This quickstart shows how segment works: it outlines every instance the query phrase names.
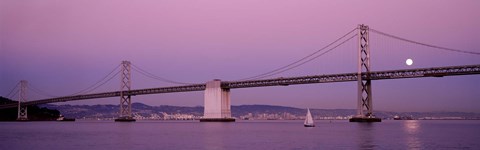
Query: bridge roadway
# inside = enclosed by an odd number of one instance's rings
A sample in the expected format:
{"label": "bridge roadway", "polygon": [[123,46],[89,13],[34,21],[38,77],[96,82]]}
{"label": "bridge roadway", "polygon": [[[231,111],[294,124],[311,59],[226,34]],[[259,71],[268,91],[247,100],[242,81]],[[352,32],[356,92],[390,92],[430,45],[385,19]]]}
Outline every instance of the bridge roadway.
{"label": "bridge roadway", "polygon": [[[311,76],[290,77],[258,80],[236,81],[223,81],[221,86],[228,89],[260,87],[269,86],[284,86],[300,84],[328,83],[333,82],[340,82],[357,81],[358,73],[345,73],[343,74],[317,75]],[[398,70],[380,71],[370,72],[370,74],[362,73],[362,78],[365,79],[375,80],[394,79],[412,78],[431,77],[437,77],[450,76],[465,75],[480,74],[480,64],[476,65],[456,66],[443,67]],[[127,91],[123,91],[125,95],[144,95],[148,94],[171,93],[180,92],[201,91],[205,90],[207,84],[191,84],[193,85],[178,86],[154,88],[140,89]],[[90,99],[113,97],[120,96],[121,91],[115,91],[113,92],[108,92],[91,94],[68,96],[53,98],[30,101],[23,104],[25,105],[33,105],[51,103],[72,101]],[[0,109],[17,107],[18,103],[11,103],[9,104],[0,105]]]}

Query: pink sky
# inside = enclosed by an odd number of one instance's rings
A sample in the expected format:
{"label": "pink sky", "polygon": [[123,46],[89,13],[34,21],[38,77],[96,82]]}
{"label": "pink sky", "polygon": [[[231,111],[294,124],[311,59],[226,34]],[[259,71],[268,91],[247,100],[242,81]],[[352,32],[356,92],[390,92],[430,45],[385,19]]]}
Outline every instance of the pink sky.
{"label": "pink sky", "polygon": [[[68,1],[54,0],[32,1],[0,0],[0,84],[0,94],[4,95],[22,79],[28,80],[32,86],[57,95],[67,95],[86,88],[105,75],[123,60],[128,60],[148,71],[162,77],[177,81],[203,83],[213,79],[234,80],[260,74],[288,64],[321,48],[362,23],[378,30],[417,41],[464,50],[480,52],[480,30],[480,1],[469,0],[451,1],[447,0],[429,1],[420,0],[394,1],[262,1],[255,0],[231,1],[144,1],[108,0],[86,1],[74,0]],[[480,76],[471,76],[377,81],[373,82],[374,108],[378,110],[407,111],[469,111],[480,112]],[[340,83],[257,88],[232,90],[232,104],[265,104],[317,108],[356,108],[356,82]],[[473,64],[480,64],[480,57],[425,48],[384,38],[372,37],[372,69],[379,70]],[[273,77],[356,72],[356,41],[351,41],[344,46],[303,66]],[[203,92],[190,92],[133,97],[133,101],[154,105],[181,105],[190,106],[203,105]],[[133,74],[133,88],[147,88],[173,85],[145,78],[138,74]],[[71,102],[71,104],[118,104],[119,98]],[[118,78],[96,92],[119,90]],[[414,66],[405,66],[406,58],[414,58]],[[30,93],[30,99],[45,98]]]}

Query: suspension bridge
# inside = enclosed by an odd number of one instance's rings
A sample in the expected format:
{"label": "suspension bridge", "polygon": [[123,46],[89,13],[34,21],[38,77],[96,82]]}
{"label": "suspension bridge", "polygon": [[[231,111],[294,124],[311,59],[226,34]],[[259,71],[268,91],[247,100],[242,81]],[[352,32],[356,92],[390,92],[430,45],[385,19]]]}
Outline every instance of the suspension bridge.
{"label": "suspension bridge", "polygon": [[[154,94],[197,91],[204,91],[204,117],[199,121],[236,121],[231,115],[230,102],[230,95],[231,89],[260,87],[271,86],[283,86],[303,84],[329,83],[334,82],[358,82],[357,99],[357,114],[349,120],[352,122],[380,122],[381,118],[376,118],[373,112],[372,85],[372,80],[384,80],[414,78],[437,77],[480,74],[480,64],[470,65],[435,67],[424,68],[372,71],[370,65],[371,56],[370,53],[370,32],[388,37],[405,42],[436,49],[470,55],[480,55],[479,52],[467,51],[442,47],[423,43],[403,38],[372,29],[365,25],[359,25],[359,26],[338,39],[319,50],[299,60],[277,69],[258,75],[234,81],[222,81],[218,79],[202,84],[191,84],[165,79],[150,73],[128,61],[124,61],[105,77],[101,81],[86,89],[68,96],[54,97],[50,98],[27,101],[25,96],[28,89],[38,92],[42,90],[29,88],[27,81],[21,80],[6,97],[11,96],[14,90],[19,89],[14,95],[18,94],[18,103],[12,103],[0,105],[0,109],[11,108],[18,107],[18,120],[28,120],[27,113],[27,106],[32,105],[92,99],[106,98],[111,97],[120,97],[120,107],[119,116],[115,121],[134,121],[131,109],[131,102],[132,96]],[[317,58],[331,51],[357,36],[358,58],[357,72],[334,74],[330,74],[290,77],[285,77],[265,79],[267,78],[300,66]],[[132,69],[148,77],[172,83],[184,84],[180,86],[174,86],[154,88],[136,89],[131,89],[131,75]],[[86,94],[101,86],[112,79],[120,73],[121,88],[117,91]],[[115,75],[111,76],[118,68],[122,68]],[[347,36],[353,33],[355,33],[351,36]]]}

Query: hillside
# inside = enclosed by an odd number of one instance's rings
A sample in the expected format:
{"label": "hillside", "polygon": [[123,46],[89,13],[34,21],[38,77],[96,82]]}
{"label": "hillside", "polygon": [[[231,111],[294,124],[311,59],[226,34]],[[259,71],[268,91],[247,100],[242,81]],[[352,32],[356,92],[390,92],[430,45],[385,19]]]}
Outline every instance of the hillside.
{"label": "hillside", "polygon": [[[56,120],[60,114],[59,110],[54,110],[46,108],[41,108],[37,106],[28,106],[27,110],[28,114],[28,119],[31,121],[47,121]],[[0,109],[0,121],[15,121],[17,118],[18,112],[18,108],[9,108],[7,109]],[[16,103],[18,102],[2,97],[0,97],[0,104]]]}
{"label": "hillside", "polygon": [[[244,119],[301,119],[305,116],[306,110],[302,108],[298,108],[282,106],[262,105],[242,105],[238,106],[231,106],[232,116],[237,118]],[[59,110],[65,117],[74,118],[106,119],[111,118],[116,118],[119,111],[119,105],[56,105],[48,104],[41,107],[47,107],[47,108]],[[166,105],[154,106],[147,105],[140,103],[132,103],[132,111],[136,117],[157,117],[164,118],[164,116],[170,116],[177,115],[175,116],[185,115],[197,118],[203,116],[203,107],[201,106],[192,107],[178,106],[170,106]],[[476,113],[454,112],[398,112],[376,111],[375,115],[380,118],[392,118],[396,115],[417,118],[423,118],[430,117],[437,118],[454,117],[464,119],[480,119],[480,114]],[[355,114],[357,110],[351,109],[311,109],[312,114],[317,119],[345,119]]]}

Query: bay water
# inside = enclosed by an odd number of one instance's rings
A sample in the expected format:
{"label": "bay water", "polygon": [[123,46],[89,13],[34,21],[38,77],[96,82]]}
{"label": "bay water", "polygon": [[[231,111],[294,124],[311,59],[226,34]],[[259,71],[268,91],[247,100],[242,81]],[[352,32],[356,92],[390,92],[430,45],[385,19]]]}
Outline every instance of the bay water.
{"label": "bay water", "polygon": [[78,120],[74,122],[0,122],[0,150],[14,150],[18,149],[31,150],[48,150],[57,149],[80,150],[102,150],[109,149],[122,150],[136,149],[140,150],[173,149],[198,149],[213,150],[234,149],[243,150],[258,149],[262,150],[279,149],[387,149],[480,149],[480,120],[385,120],[379,123],[351,123],[346,120],[316,120],[316,127],[312,128],[303,127],[303,120],[285,121],[259,121],[253,120],[247,121],[239,120],[233,123],[206,123],[195,121],[139,121],[130,123],[107,121],[92,121]]}

